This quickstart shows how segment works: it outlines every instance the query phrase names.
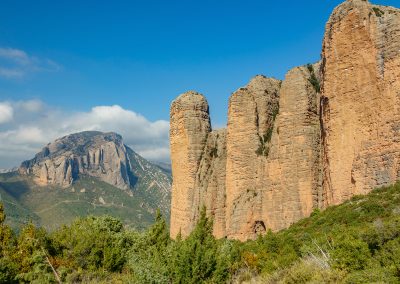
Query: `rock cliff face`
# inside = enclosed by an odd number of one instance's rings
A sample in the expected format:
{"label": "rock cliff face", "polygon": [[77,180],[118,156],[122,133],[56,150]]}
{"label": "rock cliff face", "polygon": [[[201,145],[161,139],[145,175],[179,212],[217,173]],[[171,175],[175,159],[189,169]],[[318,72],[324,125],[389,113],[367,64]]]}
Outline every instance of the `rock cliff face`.
{"label": "rock cliff face", "polygon": [[247,233],[257,230],[258,223],[262,221],[262,196],[261,191],[263,187],[262,173],[265,160],[268,155],[273,128],[273,124],[279,108],[278,99],[278,92],[281,82],[277,80],[266,78],[262,76],[256,76],[245,88],[241,88],[231,96],[229,101],[227,135],[226,189],[226,225],[227,235],[238,239],[246,238]]}
{"label": "rock cliff face", "polygon": [[283,81],[257,76],[245,87],[240,89],[232,95],[229,101],[227,130],[211,131],[207,102],[204,97],[194,93],[183,94],[171,106],[171,152],[173,179],[171,227],[171,236],[176,236],[180,232],[187,237],[197,221],[200,208],[206,206],[208,214],[214,218],[214,236],[243,240],[255,238],[269,229],[280,230],[309,215],[313,210],[342,202],[355,194],[366,193],[378,186],[394,183],[400,176],[400,10],[388,7],[375,6],[364,0],[349,0],[336,8],[327,24],[321,63],[299,67],[290,70]]}
{"label": "rock cliff face", "polygon": [[196,193],[194,201],[196,207],[196,210],[192,216],[192,223],[195,223],[199,216],[199,212],[204,205],[206,207],[208,215],[213,217],[213,231],[215,236],[219,238],[226,236],[225,219],[225,213],[226,191],[225,186],[226,170],[226,129],[210,131],[209,133],[200,163],[196,175],[195,189]]}
{"label": "rock cliff face", "polygon": [[134,192],[146,195],[149,200],[154,197],[154,203],[158,204],[158,208],[168,215],[169,211],[171,180],[169,174],[158,167],[150,163],[136,153],[124,144],[121,136],[115,133],[105,133],[93,131],[87,131],[66,136],[58,139],[44,147],[42,151],[36,155],[33,159],[23,162],[19,169],[19,174],[31,176],[34,182],[41,186],[53,185],[65,188],[73,186],[73,183],[83,176],[94,177],[113,186],[123,190],[128,194],[132,196]]}
{"label": "rock cliff face", "polygon": [[325,204],[338,204],[355,194],[365,194],[375,187],[390,184],[400,178],[400,39],[400,10],[392,8],[372,5],[365,1],[346,1],[334,11],[327,25],[323,48],[323,108],[324,170],[324,188],[327,198]]}
{"label": "rock cliff face", "polygon": [[122,137],[115,133],[87,132],[83,132],[63,137],[49,144],[31,160],[23,162],[19,170],[20,173],[33,175],[35,182],[40,185],[56,184],[65,187],[70,186],[74,180],[78,179],[79,174],[85,174],[96,177],[105,182],[122,189],[126,189],[135,184],[131,174],[129,159],[127,157],[126,149],[122,141]]}
{"label": "rock cliff face", "polygon": [[181,95],[171,105],[170,131],[171,156],[175,157],[172,161],[173,183],[173,194],[171,202],[171,220],[174,220],[174,224],[171,228],[171,235],[176,236],[180,231],[184,236],[190,232],[194,225],[193,219],[200,204],[194,202],[197,194],[195,185],[197,173],[199,166],[211,127],[209,115],[209,109],[208,104],[203,95],[195,92],[188,92]]}
{"label": "rock cliff face", "polygon": [[318,65],[306,67],[299,67],[292,70],[287,74],[280,90],[280,107],[272,134],[269,153],[262,165],[262,220],[267,228],[274,230],[282,229],[310,214],[314,208],[318,208],[323,198],[321,193],[320,160],[320,131],[318,97],[315,87],[309,81]]}

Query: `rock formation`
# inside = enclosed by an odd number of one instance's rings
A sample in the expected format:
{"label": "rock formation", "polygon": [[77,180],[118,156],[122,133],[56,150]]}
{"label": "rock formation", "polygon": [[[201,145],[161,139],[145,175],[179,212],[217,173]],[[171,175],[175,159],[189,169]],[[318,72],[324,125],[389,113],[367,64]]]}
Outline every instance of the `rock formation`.
{"label": "rock formation", "polygon": [[323,48],[323,78],[322,101],[323,105],[324,175],[324,188],[327,198],[325,205],[338,204],[355,194],[364,194],[376,187],[390,184],[400,177],[400,10],[389,7],[375,6],[365,1],[346,1],[334,11],[327,25]]}
{"label": "rock formation", "polygon": [[288,72],[283,82],[261,76],[254,77],[248,85],[234,93],[229,101],[227,130],[211,131],[207,102],[203,96],[193,92],[186,93],[173,102],[171,109],[171,150],[173,181],[171,224],[171,236],[175,237],[180,232],[186,237],[196,224],[200,208],[206,205],[207,213],[214,218],[214,235],[242,240],[251,239],[269,229],[280,230],[308,215],[316,208],[323,209],[330,205],[341,203],[355,194],[366,193],[378,186],[394,183],[400,176],[400,13],[396,8],[375,6],[364,0],[348,0],[335,9],[326,27],[321,63],[294,68]]}
{"label": "rock formation", "polygon": [[226,189],[226,225],[227,235],[232,237],[241,239],[243,233],[252,232],[255,228],[257,222],[262,222],[262,196],[261,191],[263,187],[262,172],[263,170],[262,165],[268,155],[273,128],[273,123],[279,109],[278,100],[278,92],[281,82],[277,80],[266,78],[262,76],[256,76],[245,88],[241,88],[231,96],[229,101],[227,135]]}
{"label": "rock formation", "polygon": [[[34,182],[41,186],[51,185],[66,188],[72,186],[74,182],[84,175],[96,178],[113,186],[123,190],[127,193],[132,196],[134,192],[140,192],[144,194],[149,198],[153,196],[159,201],[155,202],[164,213],[168,215],[169,211],[171,180],[169,174],[158,167],[150,163],[136,153],[124,144],[121,136],[115,133],[105,133],[94,131],[88,131],[74,134],[72,134],[58,139],[44,147],[33,159],[23,162],[19,168],[19,174],[31,176]],[[152,193],[145,193],[150,190]]]}
{"label": "rock formation", "polygon": [[116,133],[86,132],[74,134],[60,138],[49,144],[31,160],[23,162],[18,172],[33,176],[35,182],[40,185],[56,184],[65,187],[70,186],[74,180],[78,178],[80,174],[85,174],[96,177],[105,182],[122,189],[126,189],[135,184],[130,179],[131,174],[129,160],[126,153],[126,149],[122,141],[122,137]]}
{"label": "rock formation", "polygon": [[171,157],[173,155],[172,166],[172,170],[174,174],[173,190],[174,194],[171,201],[171,218],[176,226],[171,227],[171,235],[176,236],[180,230],[183,235],[187,235],[193,227],[193,216],[196,215],[196,208],[201,205],[195,203],[195,185],[196,177],[203,151],[207,141],[207,137],[211,129],[208,104],[205,98],[201,94],[194,92],[188,92],[179,96],[172,104],[171,108],[170,131]]}

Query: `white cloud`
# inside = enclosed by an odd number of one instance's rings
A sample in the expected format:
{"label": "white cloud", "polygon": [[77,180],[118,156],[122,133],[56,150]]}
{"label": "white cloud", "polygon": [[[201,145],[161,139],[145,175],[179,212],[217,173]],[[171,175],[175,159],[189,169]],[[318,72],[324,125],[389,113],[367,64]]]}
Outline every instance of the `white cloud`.
{"label": "white cloud", "polygon": [[69,113],[52,108],[37,100],[6,103],[0,102],[0,106],[8,104],[11,108],[14,108],[14,120],[0,125],[0,168],[15,166],[24,160],[32,158],[43,146],[59,137],[72,133],[89,130],[95,130],[107,132],[116,132],[123,136],[125,144],[147,159],[159,161],[169,161],[169,122],[164,120],[150,121],[143,116],[131,110],[125,109],[118,105],[108,106],[99,106],[93,107],[89,112],[81,112]]}
{"label": "white cloud", "polygon": [[12,120],[13,118],[13,109],[10,104],[9,104],[5,102],[1,103],[0,101],[0,124],[8,122]]}
{"label": "white cloud", "polygon": [[57,71],[61,68],[59,64],[49,59],[45,58],[40,58],[30,55],[22,50],[12,48],[8,48],[0,47],[0,76],[8,79],[25,77],[24,76],[31,73],[46,71],[51,72]]}
{"label": "white cloud", "polygon": [[31,99],[33,100],[20,101],[16,103],[17,106],[23,110],[29,112],[33,112],[33,113],[41,111],[44,107],[44,105],[41,101],[36,99]]}

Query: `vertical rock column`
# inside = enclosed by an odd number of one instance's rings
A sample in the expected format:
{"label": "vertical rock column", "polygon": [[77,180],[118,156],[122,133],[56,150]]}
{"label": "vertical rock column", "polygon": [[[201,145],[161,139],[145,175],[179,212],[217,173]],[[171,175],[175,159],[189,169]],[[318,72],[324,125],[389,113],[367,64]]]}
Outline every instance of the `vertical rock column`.
{"label": "vertical rock column", "polygon": [[[266,227],[275,231],[285,228],[302,218],[309,216],[313,209],[318,207],[322,196],[321,192],[320,161],[320,128],[318,96],[317,94],[318,84],[317,76],[319,65],[314,66],[296,67],[287,73],[280,90],[279,113],[276,118],[271,140],[271,145],[265,167],[263,185],[263,217]],[[314,87],[310,81],[314,81]]]}
{"label": "vertical rock column", "polygon": [[191,231],[195,224],[195,220],[193,220],[197,214],[200,204],[195,202],[197,193],[195,185],[197,173],[199,166],[207,140],[208,135],[211,129],[208,104],[203,95],[192,91],[181,95],[172,103],[170,113],[170,138],[171,156],[173,179],[172,191],[170,233],[172,238],[177,236],[181,231],[182,236],[187,236]]}
{"label": "vertical rock column", "polygon": [[[205,206],[207,210],[207,215],[213,219],[213,233],[216,238],[221,238],[226,236],[225,227],[225,214],[226,190],[225,186],[226,172],[226,129],[218,129],[209,133],[197,174],[196,183],[196,187],[195,185],[197,201],[195,197],[195,204],[199,204],[200,207]],[[196,221],[198,216],[195,216]]]}
{"label": "vertical rock column", "polygon": [[262,165],[265,161],[266,151],[266,146],[269,142],[268,133],[273,124],[274,114],[277,110],[278,106],[278,93],[280,82],[279,80],[271,79],[261,76],[257,76],[244,88],[240,89],[232,95],[229,101],[227,135],[226,190],[226,233],[229,238],[244,240],[254,237],[259,230],[266,230],[262,220],[262,205],[261,190],[260,186]]}
{"label": "vertical rock column", "polygon": [[355,194],[364,194],[376,187],[393,183],[400,177],[400,61],[400,14],[398,9],[371,5],[367,1],[353,0],[347,1],[336,8],[327,24],[323,47],[323,75],[322,106],[324,157],[324,188],[327,197],[326,205],[339,204]]}

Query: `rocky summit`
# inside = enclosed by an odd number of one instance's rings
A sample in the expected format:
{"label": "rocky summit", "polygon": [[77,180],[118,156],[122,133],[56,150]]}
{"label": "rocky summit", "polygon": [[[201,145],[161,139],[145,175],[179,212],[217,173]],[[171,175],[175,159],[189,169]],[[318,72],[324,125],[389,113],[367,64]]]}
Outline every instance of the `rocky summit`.
{"label": "rocky summit", "polygon": [[0,174],[0,197],[4,203],[10,225],[16,228],[30,220],[51,230],[59,226],[72,222],[75,218],[90,215],[96,215],[109,214],[119,218],[128,226],[138,228],[144,228],[152,223],[157,209],[168,218],[170,214],[171,177],[169,171],[146,160],[124,144],[122,137],[115,133],[105,133],[94,131],[88,131],[69,135],[58,139],[44,147],[33,159],[23,162],[17,171]]}
{"label": "rocky summit", "polygon": [[69,186],[83,174],[98,178],[103,181],[121,189],[127,189],[134,186],[137,178],[132,175],[131,166],[126,147],[123,143],[121,136],[115,133],[105,133],[93,131],[89,131],[66,136],[56,140],[45,147],[31,160],[26,161],[22,163],[19,169],[19,174],[31,175],[36,183],[40,185],[46,185],[53,184],[65,187]]}
{"label": "rocky summit", "polygon": [[208,215],[213,217],[214,235],[220,238],[225,237],[242,240],[252,239],[270,229],[274,231],[286,228],[300,219],[308,216],[315,210],[342,203],[354,195],[367,193],[377,187],[395,183],[400,177],[400,9],[373,5],[365,0],[348,0],[336,8],[327,23],[320,62],[295,68],[289,71],[283,81],[256,75],[246,86],[233,93],[229,100],[227,129],[211,130],[208,102],[204,96],[192,91],[181,95],[172,103],[170,137],[173,180],[171,216],[171,237],[181,234],[186,237],[193,229],[202,207],[206,207]]}

